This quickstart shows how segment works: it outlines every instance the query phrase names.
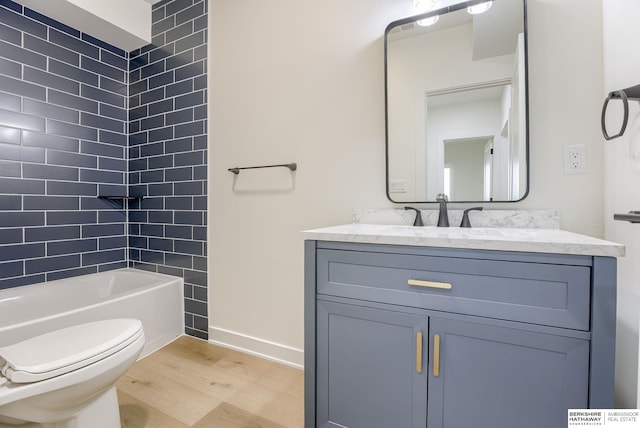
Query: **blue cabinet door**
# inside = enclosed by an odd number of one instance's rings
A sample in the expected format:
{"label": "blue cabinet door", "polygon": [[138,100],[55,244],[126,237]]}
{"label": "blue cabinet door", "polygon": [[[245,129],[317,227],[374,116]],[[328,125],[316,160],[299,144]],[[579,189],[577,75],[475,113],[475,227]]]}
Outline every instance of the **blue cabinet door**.
{"label": "blue cabinet door", "polygon": [[[567,424],[567,408],[588,408],[589,350],[589,341],[508,328],[431,317],[430,322],[430,342],[432,350],[430,357],[428,407],[428,428],[541,428],[565,428]],[[433,344],[439,340],[439,347]]]}
{"label": "blue cabinet door", "polygon": [[427,389],[428,317],[319,300],[317,304],[317,367],[316,400],[317,427],[378,428],[426,428]]}

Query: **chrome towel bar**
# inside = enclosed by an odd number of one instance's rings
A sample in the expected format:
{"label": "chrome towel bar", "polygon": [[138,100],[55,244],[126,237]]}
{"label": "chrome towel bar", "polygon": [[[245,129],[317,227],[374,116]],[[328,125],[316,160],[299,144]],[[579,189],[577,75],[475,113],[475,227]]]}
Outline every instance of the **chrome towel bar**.
{"label": "chrome towel bar", "polygon": [[229,168],[228,171],[229,171],[236,175],[240,174],[240,170],[252,169],[269,168],[280,167],[284,167],[288,168],[292,172],[297,170],[297,164],[295,163],[290,163],[286,164],[269,165],[261,166],[245,167],[241,167]]}

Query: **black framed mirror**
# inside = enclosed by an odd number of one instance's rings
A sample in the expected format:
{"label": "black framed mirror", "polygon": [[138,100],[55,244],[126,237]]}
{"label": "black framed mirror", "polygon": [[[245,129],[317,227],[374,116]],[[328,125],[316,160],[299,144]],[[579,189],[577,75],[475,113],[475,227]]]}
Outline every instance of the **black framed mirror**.
{"label": "black framed mirror", "polygon": [[[495,0],[491,2],[475,0],[456,3],[422,14],[392,22],[385,31],[386,187],[388,199],[397,203],[415,203],[434,202],[439,193],[445,193],[451,202],[515,202],[525,198],[529,188],[529,140],[526,0]],[[480,6],[487,11],[473,14],[468,9],[473,6]]]}

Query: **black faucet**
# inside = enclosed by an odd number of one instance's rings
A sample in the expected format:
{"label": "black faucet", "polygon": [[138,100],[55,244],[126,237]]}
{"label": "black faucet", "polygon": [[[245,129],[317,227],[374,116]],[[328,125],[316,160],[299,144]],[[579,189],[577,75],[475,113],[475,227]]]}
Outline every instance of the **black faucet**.
{"label": "black faucet", "polygon": [[460,226],[461,227],[471,228],[471,224],[469,218],[469,214],[467,214],[471,211],[482,211],[484,207],[472,207],[474,208],[470,208],[463,211],[463,217]]}
{"label": "black faucet", "polygon": [[417,209],[412,207],[405,207],[405,210],[412,210],[416,211],[416,216],[414,221],[413,226],[424,226],[421,215],[420,210]]}
{"label": "black faucet", "polygon": [[439,214],[437,226],[440,227],[449,227],[449,222],[447,208],[446,204],[447,202],[447,196],[442,193],[437,195],[436,200],[439,204]]}

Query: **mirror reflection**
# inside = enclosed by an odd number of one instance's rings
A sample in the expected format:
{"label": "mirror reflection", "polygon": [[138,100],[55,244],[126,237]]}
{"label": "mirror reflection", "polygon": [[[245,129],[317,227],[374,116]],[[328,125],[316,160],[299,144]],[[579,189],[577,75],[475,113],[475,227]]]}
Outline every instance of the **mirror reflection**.
{"label": "mirror reflection", "polygon": [[[525,197],[528,189],[526,67],[524,0],[495,0],[484,13],[471,15],[467,10],[468,2],[392,23],[385,32],[387,125],[387,196],[394,202],[433,202],[438,193],[446,193],[451,201],[465,202],[494,201],[516,201]],[[423,27],[424,21],[436,23]]]}

